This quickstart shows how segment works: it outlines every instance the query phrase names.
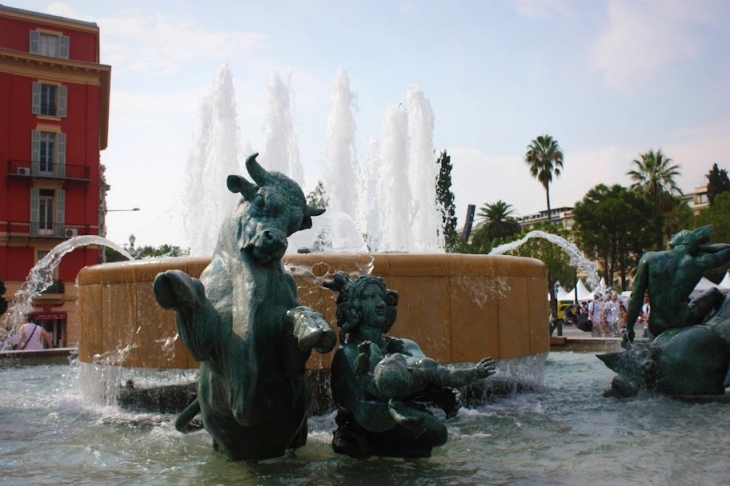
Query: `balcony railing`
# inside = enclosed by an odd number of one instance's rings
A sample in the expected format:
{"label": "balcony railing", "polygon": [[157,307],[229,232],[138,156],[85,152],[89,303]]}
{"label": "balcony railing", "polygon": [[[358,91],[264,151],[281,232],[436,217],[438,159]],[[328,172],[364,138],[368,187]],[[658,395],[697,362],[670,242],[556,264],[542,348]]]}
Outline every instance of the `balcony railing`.
{"label": "balcony railing", "polygon": [[61,280],[54,279],[52,284],[43,291],[42,290],[41,294],[60,294],[64,293],[65,289],[64,284]]}
{"label": "balcony railing", "polygon": [[25,221],[8,221],[6,224],[6,231],[8,236],[32,237],[37,238],[62,239],[68,239],[74,236],[96,234],[91,232],[91,227],[87,225],[83,226],[66,224],[53,224]]}
{"label": "balcony railing", "polygon": [[34,177],[66,180],[88,182],[90,181],[90,167],[83,165],[62,164],[54,163],[47,163],[19,160],[8,160],[8,176],[19,177]]}

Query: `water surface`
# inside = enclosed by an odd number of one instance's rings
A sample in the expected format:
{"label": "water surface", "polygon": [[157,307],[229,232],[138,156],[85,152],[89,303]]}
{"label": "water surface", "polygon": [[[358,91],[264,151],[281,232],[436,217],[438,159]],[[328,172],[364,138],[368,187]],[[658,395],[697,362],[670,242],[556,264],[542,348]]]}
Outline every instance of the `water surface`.
{"label": "water surface", "polygon": [[601,397],[614,375],[592,354],[552,353],[548,356],[542,387],[536,391],[502,399],[479,408],[462,410],[456,418],[448,421],[450,441],[429,459],[408,460],[375,458],[356,460],[334,454],[330,448],[333,415],[311,418],[308,446],[284,457],[253,464],[231,462],[211,450],[211,440],[205,431],[184,436],[174,431],[173,416],[161,414],[130,414],[111,407],[89,406],[81,395],[76,366],[17,367],[0,370],[0,480],[7,483],[42,484],[324,484],[433,485],[456,484],[726,484],[730,475],[730,404],[688,404],[661,397],[643,396],[625,401]]}

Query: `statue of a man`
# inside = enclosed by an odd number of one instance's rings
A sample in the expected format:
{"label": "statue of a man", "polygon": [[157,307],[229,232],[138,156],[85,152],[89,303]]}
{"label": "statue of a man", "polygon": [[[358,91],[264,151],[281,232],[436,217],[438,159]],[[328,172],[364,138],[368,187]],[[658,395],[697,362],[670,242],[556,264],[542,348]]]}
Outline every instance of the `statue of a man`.
{"label": "statue of a man", "polygon": [[460,406],[459,394],[453,387],[464,386],[495,373],[495,362],[487,357],[472,367],[456,368],[442,365],[426,357],[417,342],[384,336],[395,322],[398,297],[397,292],[386,287],[382,278],[366,275],[351,281],[343,272],[338,272],[333,280],[325,283],[326,287],[339,292],[336,317],[340,332],[340,345],[335,354],[331,368],[333,399],[338,409],[337,423],[339,427],[335,434],[333,444],[335,451],[357,457],[376,455],[407,457],[429,457],[432,447],[443,445],[447,439],[447,429],[424,405],[433,404],[443,409],[448,418],[455,415]]}
{"label": "statue of a man", "polygon": [[651,308],[651,318],[649,322],[649,330],[654,337],[667,330],[686,327],[699,324],[706,318],[711,310],[718,309],[725,296],[716,288],[708,289],[688,302],[688,298],[705,272],[730,262],[730,244],[717,244],[707,245],[713,227],[709,225],[691,231],[685,230],[673,235],[669,243],[670,251],[649,252],[643,255],[639,263],[628,311],[626,340],[634,342],[634,326],[641,311],[645,291],[648,291]]}

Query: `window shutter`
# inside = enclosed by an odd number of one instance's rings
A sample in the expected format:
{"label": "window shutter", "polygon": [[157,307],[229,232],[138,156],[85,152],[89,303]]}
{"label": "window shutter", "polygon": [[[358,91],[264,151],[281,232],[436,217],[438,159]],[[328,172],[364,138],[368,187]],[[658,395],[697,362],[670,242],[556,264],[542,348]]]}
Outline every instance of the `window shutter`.
{"label": "window shutter", "polygon": [[65,59],[69,59],[70,41],[69,36],[60,36],[59,53],[59,58]]}
{"label": "window shutter", "polygon": [[65,212],[65,191],[61,189],[57,189],[55,192],[56,216],[56,236],[61,237],[65,236],[64,218]]}
{"label": "window shutter", "polygon": [[39,231],[39,188],[31,188],[30,192],[31,196],[30,207],[30,236],[37,236]]}
{"label": "window shutter", "polygon": [[63,118],[67,117],[67,86],[61,85],[59,91],[59,105],[58,116]]}
{"label": "window shutter", "polygon": [[40,155],[40,138],[41,132],[37,130],[33,130],[32,133],[31,163],[31,173],[36,176],[39,169]]}
{"label": "window shutter", "polygon": [[40,37],[40,33],[38,31],[32,30],[30,32],[30,47],[29,52],[35,54],[39,54]]}
{"label": "window shutter", "polygon": [[56,137],[57,147],[57,165],[56,163],[57,171],[57,176],[63,178],[65,177],[66,153],[66,133],[58,133]]}
{"label": "window shutter", "polygon": [[32,114],[41,114],[41,94],[42,84],[39,82],[32,82]]}

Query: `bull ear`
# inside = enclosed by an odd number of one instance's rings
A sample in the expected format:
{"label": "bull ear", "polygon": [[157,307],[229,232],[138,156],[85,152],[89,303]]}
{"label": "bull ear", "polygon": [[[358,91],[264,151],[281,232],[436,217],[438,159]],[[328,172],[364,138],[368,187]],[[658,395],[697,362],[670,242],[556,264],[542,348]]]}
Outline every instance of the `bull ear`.
{"label": "bull ear", "polygon": [[307,205],[305,207],[304,216],[307,217],[311,217],[318,216],[324,213],[327,210],[324,208],[318,208]]}
{"label": "bull ear", "polygon": [[234,175],[229,175],[227,178],[227,186],[230,191],[234,193],[241,193],[245,200],[250,201],[256,193],[258,189],[258,187],[240,176]]}
{"label": "bull ear", "polygon": [[255,160],[259,153],[255,153],[248,157],[245,163],[247,170],[249,174],[252,178],[254,182],[260,186],[266,185],[268,179],[269,173]]}
{"label": "bull ear", "polygon": [[301,230],[308,229],[312,227],[312,217],[321,215],[325,212],[325,208],[317,208],[307,205],[305,207],[303,219],[299,229]]}

